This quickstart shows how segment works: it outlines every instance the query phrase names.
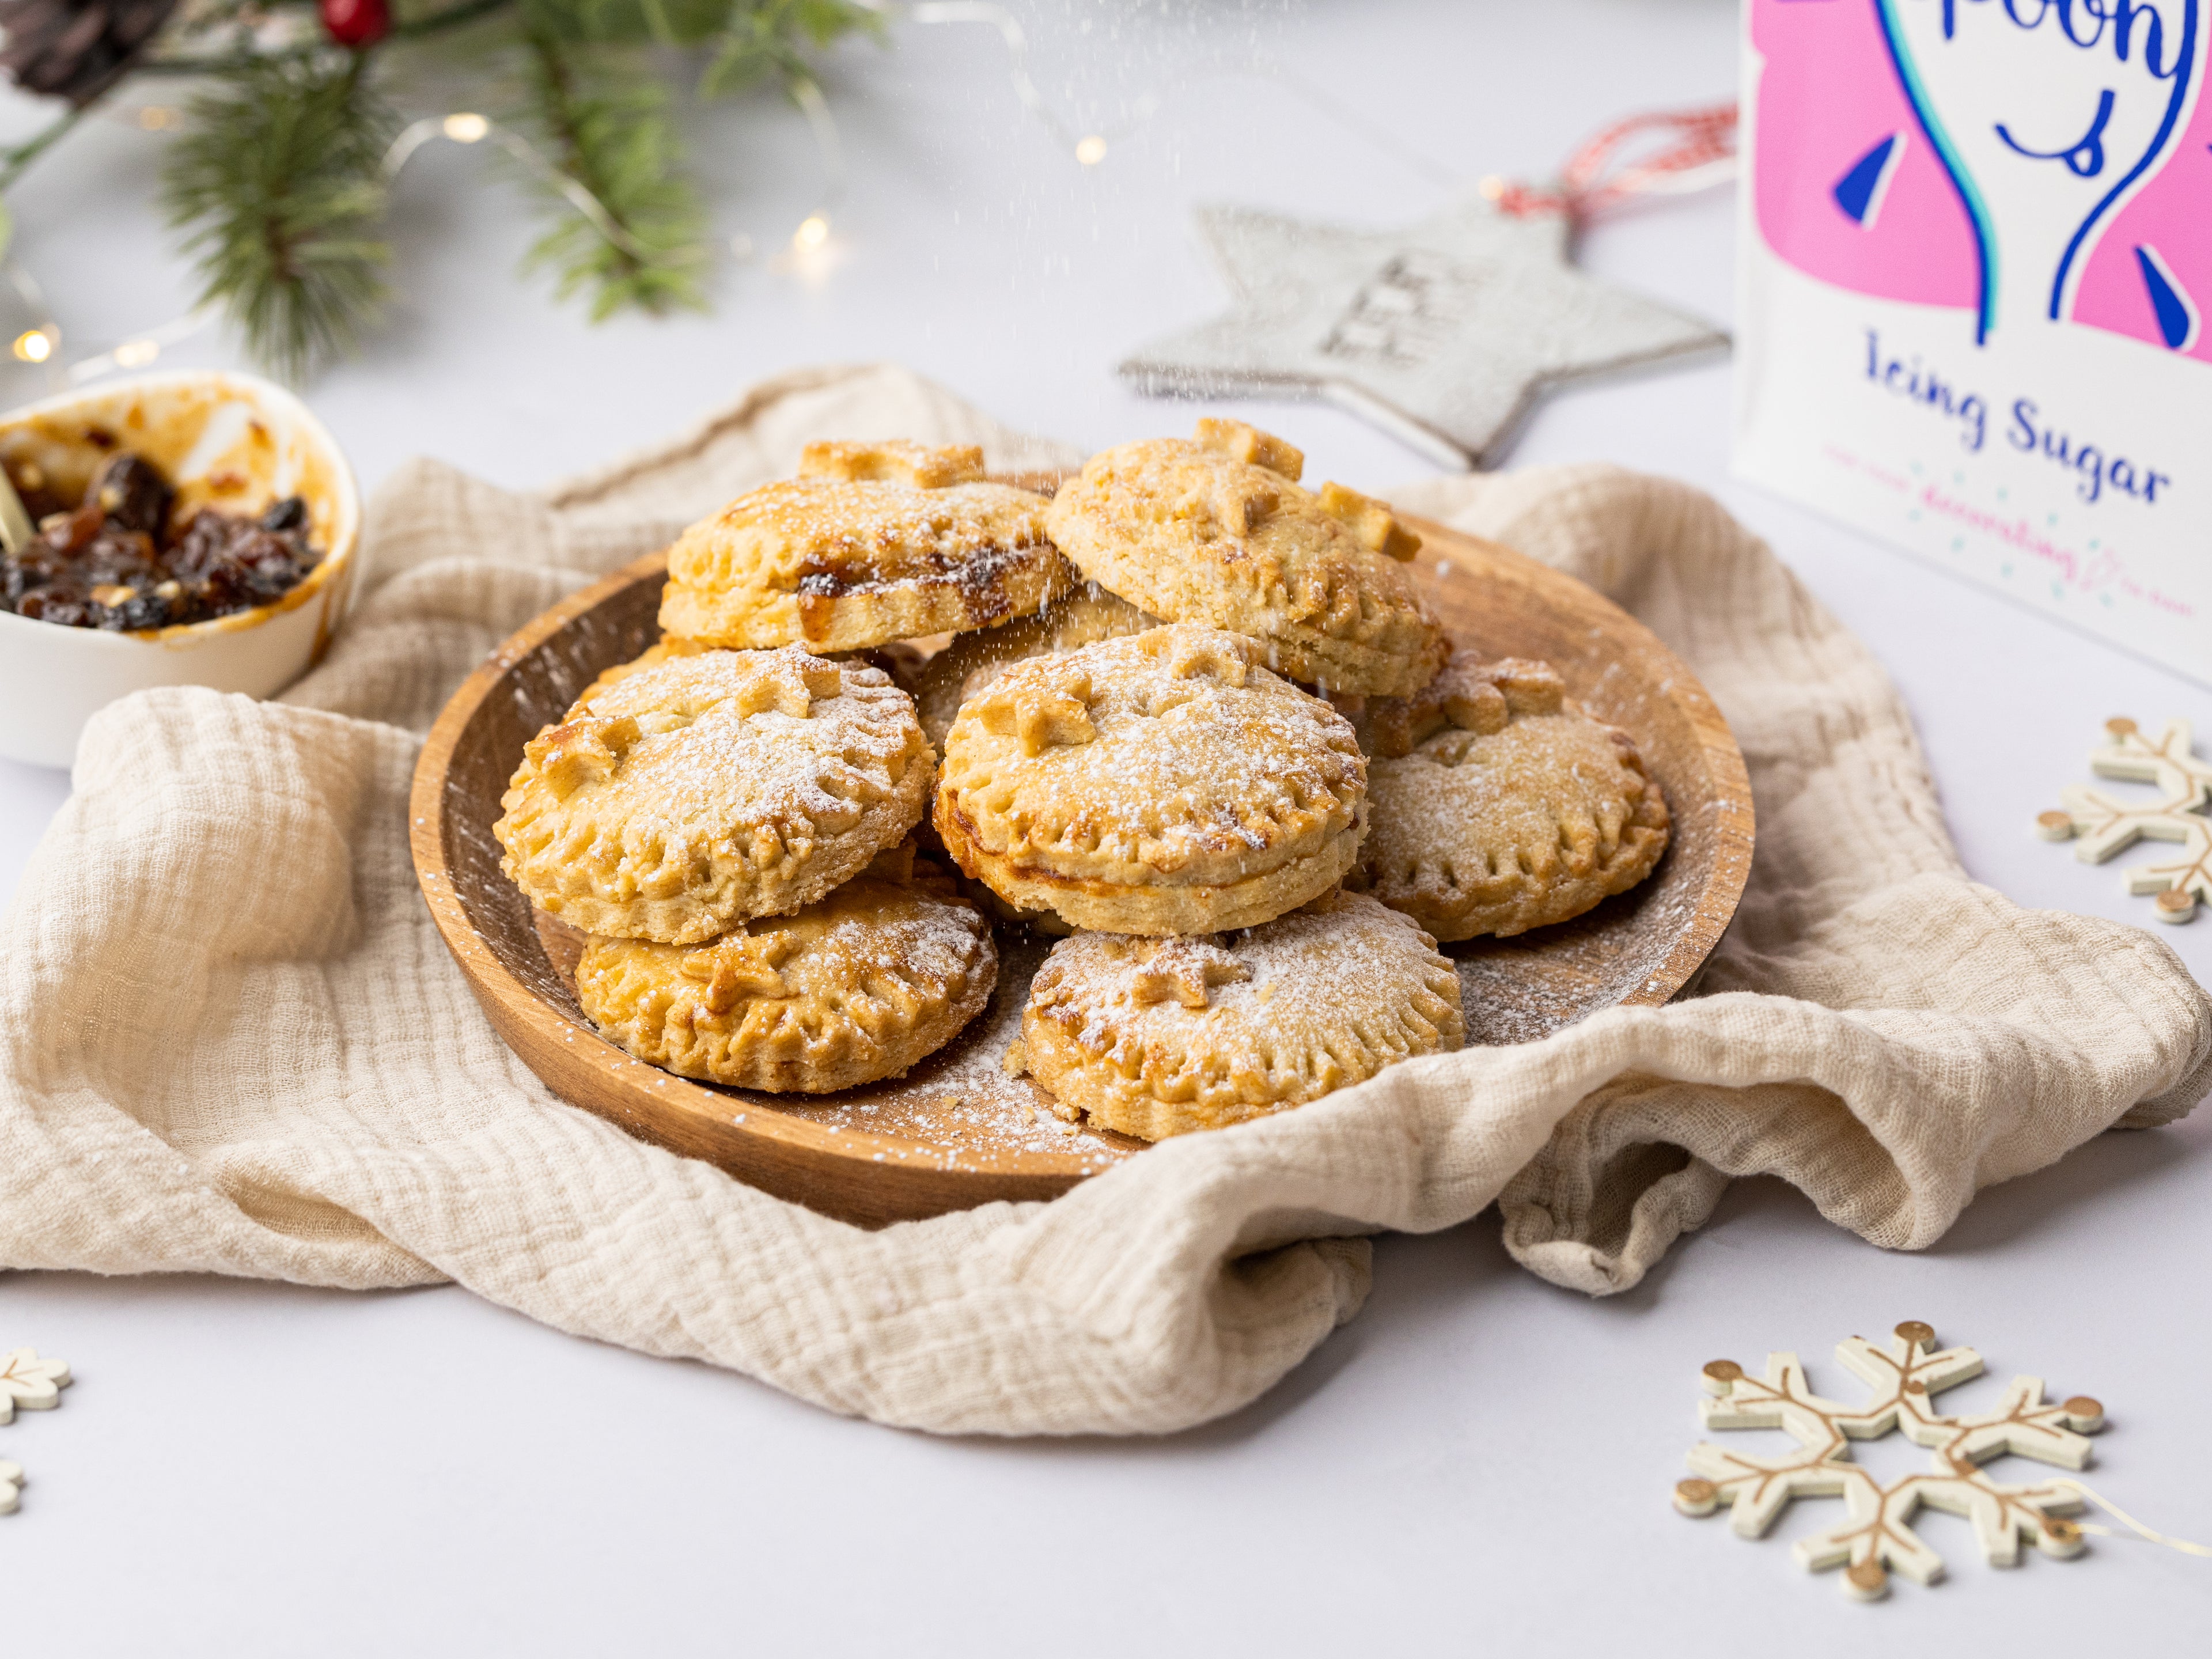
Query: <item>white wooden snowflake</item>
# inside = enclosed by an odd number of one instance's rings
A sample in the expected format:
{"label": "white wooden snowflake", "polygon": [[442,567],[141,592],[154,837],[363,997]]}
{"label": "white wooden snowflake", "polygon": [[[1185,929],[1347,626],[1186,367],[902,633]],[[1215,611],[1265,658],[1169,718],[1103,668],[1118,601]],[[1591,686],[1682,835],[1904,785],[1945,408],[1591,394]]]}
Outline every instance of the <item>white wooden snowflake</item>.
{"label": "white wooden snowflake", "polygon": [[[2103,1427],[2103,1407],[2087,1395],[2046,1404],[2040,1379],[2018,1376],[1993,1411],[1974,1415],[1945,1416],[1932,1409],[1932,1395],[1981,1374],[1984,1362],[1971,1347],[1936,1351],[1931,1327],[1907,1321],[1884,1347],[1855,1336],[1838,1346],[1837,1359],[1875,1391],[1870,1403],[1853,1408],[1814,1395],[1795,1353],[1770,1354],[1764,1381],[1752,1379],[1735,1361],[1717,1360],[1704,1367],[1701,1420],[1708,1429],[1782,1428],[1799,1443],[1795,1455],[1761,1459],[1702,1442],[1688,1454],[1692,1477],[1677,1483],[1674,1504],[1686,1514],[1705,1516],[1729,1503],[1733,1530],[1745,1538],[1764,1534],[1793,1498],[1841,1495],[1847,1506],[1844,1522],[1793,1547],[1796,1560],[1813,1571],[1843,1565],[1845,1594],[1868,1601],[1885,1595],[1892,1569],[1924,1584],[1942,1577],[1943,1560],[1913,1532],[1909,1522],[1921,1505],[1967,1516],[1991,1565],[2014,1565],[2023,1538],[2055,1558],[2073,1556],[2083,1549],[2082,1528],[2064,1517],[2085,1507],[2080,1486],[2061,1479],[2023,1485],[1998,1484],[1979,1465],[2008,1452],[2074,1470],[2085,1466],[2091,1449],[2085,1436]],[[1885,1484],[1850,1456],[1850,1440],[1879,1438],[1895,1429],[1933,1451],[1932,1470]]]}
{"label": "white wooden snowflake", "polygon": [[2174,861],[2132,866],[2124,876],[2129,892],[2156,894],[2153,914],[2160,921],[2179,923],[2193,920],[2201,903],[2212,902],[2212,818],[2205,816],[2212,800],[2212,764],[2194,756],[2190,721],[2169,720],[2154,740],[2145,737],[2135,720],[2122,716],[2106,722],[2109,742],[2091,752],[2090,769],[2100,775],[2154,784],[2160,798],[2151,802],[2124,802],[2086,786],[2068,786],[2061,791],[2062,810],[2045,811],[2037,819],[2038,833],[2051,840],[2077,840],[2076,857],[2097,864],[2145,839],[2181,843],[2184,856]]}
{"label": "white wooden snowflake", "polygon": [[[41,1358],[33,1349],[22,1348],[8,1352],[0,1361],[0,1425],[12,1421],[15,1408],[46,1409],[58,1405],[60,1389],[71,1381],[68,1365],[58,1359]],[[26,1475],[19,1464],[0,1459],[0,1516],[16,1510]]]}
{"label": "white wooden snowflake", "polygon": [[68,1364],[58,1359],[42,1358],[30,1347],[11,1351],[0,1359],[0,1425],[11,1422],[17,1406],[28,1409],[50,1409],[58,1403],[60,1389],[70,1382]]}

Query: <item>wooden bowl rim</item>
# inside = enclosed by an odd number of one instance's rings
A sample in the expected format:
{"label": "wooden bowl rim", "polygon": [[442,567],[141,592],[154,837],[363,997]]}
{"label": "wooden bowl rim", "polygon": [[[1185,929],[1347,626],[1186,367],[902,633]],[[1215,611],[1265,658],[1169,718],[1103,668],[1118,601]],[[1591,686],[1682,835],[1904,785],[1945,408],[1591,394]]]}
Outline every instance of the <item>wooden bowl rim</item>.
{"label": "wooden bowl rim", "polygon": [[[737,1097],[640,1062],[516,977],[495,956],[453,888],[446,848],[445,798],[452,759],[459,737],[509,670],[572,622],[623,591],[665,570],[665,550],[637,559],[541,613],[500,644],[452,696],[427,736],[410,783],[409,842],[419,884],[441,936],[479,998],[493,997],[536,1026],[542,1039],[563,1044],[594,1063],[607,1084],[646,1116],[674,1108],[707,1121],[699,1129],[767,1139],[809,1161],[825,1158],[862,1168],[897,1159],[897,1169],[988,1177],[996,1189],[978,1202],[1009,1195],[1009,1182],[1038,1197],[1051,1197],[1099,1168],[1095,1158],[1029,1152],[967,1152],[930,1147],[927,1160],[913,1157],[917,1141],[823,1124],[771,1107],[732,1114]],[[1532,587],[1553,590],[1574,606],[1611,613],[1613,624],[1638,635],[1668,671],[1663,700],[1678,707],[1689,720],[1712,781],[1714,851],[1711,872],[1687,925],[1676,935],[1660,968],[1612,1006],[1659,1006],[1689,981],[1723,938],[1747,881],[1755,830],[1747,771],[1725,719],[1695,674],[1638,619],[1582,580],[1504,546],[1407,514],[1429,549],[1456,545],[1502,562]]]}

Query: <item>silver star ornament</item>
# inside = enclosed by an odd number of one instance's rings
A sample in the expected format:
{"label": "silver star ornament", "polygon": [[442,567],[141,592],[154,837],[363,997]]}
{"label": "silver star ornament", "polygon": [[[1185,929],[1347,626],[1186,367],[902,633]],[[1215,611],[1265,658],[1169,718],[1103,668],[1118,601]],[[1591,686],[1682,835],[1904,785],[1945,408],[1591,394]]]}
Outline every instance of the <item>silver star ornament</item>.
{"label": "silver star ornament", "polygon": [[1496,464],[1536,400],[1558,383],[1726,348],[1729,336],[1709,324],[1586,275],[1570,263],[1566,217],[1556,212],[1516,216],[1477,198],[1403,231],[1366,232],[1231,206],[1200,209],[1198,226],[1235,295],[1234,308],[1212,321],[1143,346],[1119,367],[1121,376],[1152,396],[1319,398],[1341,405],[1447,465],[1486,467]]}

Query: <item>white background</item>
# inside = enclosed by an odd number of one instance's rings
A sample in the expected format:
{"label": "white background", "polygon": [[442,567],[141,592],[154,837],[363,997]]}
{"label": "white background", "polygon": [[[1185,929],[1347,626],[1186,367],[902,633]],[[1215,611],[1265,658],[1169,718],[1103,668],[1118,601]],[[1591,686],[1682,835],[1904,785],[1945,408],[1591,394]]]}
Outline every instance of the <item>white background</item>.
{"label": "white background", "polygon": [[[1596,1652],[1700,1655],[1765,1641],[1815,1654],[1951,1638],[2000,1649],[2197,1650],[2212,1628],[2212,1563],[2120,1540],[2003,1575],[1984,1567],[1963,1522],[1926,1520],[1954,1578],[1863,1609],[1790,1563],[1786,1541],[1838,1512],[1810,1503],[1756,1545],[1671,1511],[1702,1361],[1795,1347],[1840,1395],[1832,1344],[1916,1317],[1983,1350],[1997,1380],[2022,1370],[2105,1399],[2113,1419],[2088,1478],[2150,1525],[2212,1540],[2212,1440],[2204,1425],[2212,1122],[2101,1139],[2056,1167],[1988,1194],[1925,1255],[1879,1254],[1775,1182],[1748,1182],[1638,1291],[1596,1304],[1540,1284],[1506,1261],[1490,1215],[1438,1237],[1380,1241],[1372,1301],[1269,1398],[1221,1424],[1150,1443],[945,1442],[833,1419],[743,1378],[562,1337],[453,1288],[362,1297],[229,1281],[0,1276],[0,1347],[32,1344],[77,1368],[64,1407],[0,1429],[0,1453],[31,1470],[21,1514],[0,1521],[0,1642],[25,1651],[125,1654],[767,1652],[896,1653]],[[1194,410],[1133,398],[1110,374],[1121,352],[1223,301],[1187,227],[1189,204],[1218,198],[1379,225],[1424,214],[1486,172],[1541,179],[1594,129],[1626,112],[1729,96],[1736,72],[1728,0],[1455,0],[1115,8],[1021,0],[1040,80],[1081,131],[1152,91],[1160,112],[1086,172],[1019,109],[989,30],[898,26],[892,49],[844,48],[830,80],[852,172],[826,273],[724,263],[713,318],[591,325],[513,273],[531,227],[479,153],[435,146],[398,187],[398,314],[367,356],[309,389],[369,485],[420,451],[516,486],[541,483],[679,428],[763,374],[814,361],[902,358],[1012,422],[1092,447],[1185,426]],[[2147,921],[2148,904],[2027,828],[2075,779],[2105,716],[2212,715],[2206,691],[1729,482],[1724,363],[1561,395],[1531,425],[1518,461],[1602,458],[1688,478],[1722,495],[1884,659],[1913,708],[1968,869],[2021,901]],[[115,121],[79,133],[15,193],[19,252],[47,285],[74,344],[129,333],[186,308],[190,281],[149,202],[161,141]],[[694,131],[722,231],[778,245],[821,192],[817,156],[797,115],[767,99],[702,116]],[[1723,321],[1731,312],[1732,206],[1725,191],[1618,218],[1587,239],[1589,268]],[[1326,409],[1253,408],[1308,449],[1313,472],[1380,491],[1424,470],[1389,441]],[[61,775],[0,765],[0,870],[9,883],[68,787]],[[2159,931],[2204,976],[2212,926]],[[1333,117],[1267,65],[1324,88],[1371,129]],[[1922,1456],[1893,1439],[1867,1455],[1893,1472]],[[182,360],[231,361],[212,340]]]}

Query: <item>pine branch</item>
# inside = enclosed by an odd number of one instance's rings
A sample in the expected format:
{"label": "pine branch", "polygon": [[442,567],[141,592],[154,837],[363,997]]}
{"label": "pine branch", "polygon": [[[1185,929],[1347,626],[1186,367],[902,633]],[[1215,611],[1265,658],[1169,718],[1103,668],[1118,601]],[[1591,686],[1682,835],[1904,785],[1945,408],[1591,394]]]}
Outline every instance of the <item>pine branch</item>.
{"label": "pine branch", "polygon": [[204,301],[220,302],[240,328],[254,356],[291,379],[350,349],[387,295],[381,273],[391,251],[375,232],[386,200],[381,164],[395,122],[363,82],[364,57],[270,59],[245,68],[189,106],[186,133],[173,146],[162,177],[171,223],[188,233],[184,248],[195,257]]}
{"label": "pine branch", "polygon": [[725,28],[733,15],[751,12],[763,3],[775,3],[777,0],[523,0],[534,32],[548,33],[571,45],[659,45],[689,48],[708,42]]}
{"label": "pine branch", "polygon": [[97,106],[97,100],[82,105],[70,105],[45,127],[15,146],[0,151],[0,193],[11,187],[37,157],[64,136]]}
{"label": "pine branch", "polygon": [[137,61],[132,72],[186,77],[222,76],[239,72],[267,58],[312,58],[325,46],[319,33],[301,33],[286,45],[258,39],[257,31],[268,20],[265,0],[184,0],[161,35]]}
{"label": "pine branch", "polygon": [[712,54],[701,82],[702,94],[711,96],[743,88],[774,73],[787,82],[810,74],[805,53],[826,47],[848,33],[860,32],[884,39],[883,15],[853,0],[522,0],[531,32],[579,46],[654,45],[683,48],[709,47]]}
{"label": "pine branch", "polygon": [[[283,46],[264,46],[257,43],[251,30],[236,26],[228,12],[204,19],[190,18],[174,32],[174,40],[197,40],[219,32],[229,44],[222,50],[199,52],[173,50],[141,58],[133,72],[191,78],[233,74],[276,58],[308,60],[328,52],[328,43],[313,36]],[[402,15],[392,25],[386,40],[392,43],[433,40],[489,19],[511,8],[516,0],[448,0],[447,3],[412,15]]]}
{"label": "pine branch", "polygon": [[725,0],[726,13],[714,54],[701,78],[700,94],[711,98],[738,90],[773,75],[789,88],[812,76],[805,54],[809,47],[819,52],[848,33],[862,32],[882,40],[884,22],[879,12],[842,0]]}
{"label": "pine branch", "polygon": [[546,29],[532,26],[526,33],[530,119],[564,174],[595,199],[611,223],[600,224],[562,191],[544,191],[556,221],[528,253],[524,268],[553,267],[562,298],[589,289],[594,321],[629,306],[657,314],[678,308],[704,309],[704,212],[682,167],[680,146],[668,117],[666,89],[647,76],[621,75],[608,51],[578,53]]}
{"label": "pine branch", "polygon": [[404,16],[393,25],[390,39],[398,40],[427,38],[477,21],[505,9],[511,0],[456,0],[438,9],[411,16]]}

